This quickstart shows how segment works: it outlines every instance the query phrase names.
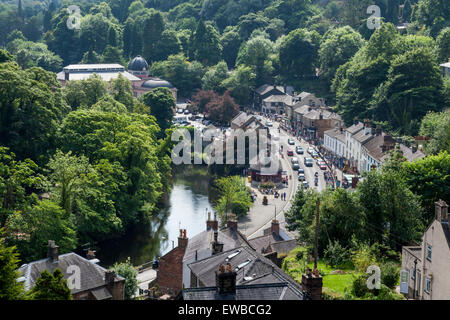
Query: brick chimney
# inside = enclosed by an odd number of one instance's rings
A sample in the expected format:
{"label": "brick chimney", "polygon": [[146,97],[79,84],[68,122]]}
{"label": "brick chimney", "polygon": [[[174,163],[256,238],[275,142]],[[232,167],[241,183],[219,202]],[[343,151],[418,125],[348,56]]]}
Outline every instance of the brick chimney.
{"label": "brick chimney", "polygon": [[180,236],[178,238],[178,247],[182,248],[186,248],[188,244],[188,239],[186,235],[186,229],[180,229]]}
{"label": "brick chimney", "polygon": [[279,221],[274,219],[275,220],[272,220],[271,227],[271,231],[272,235],[274,233],[279,236]]}
{"label": "brick chimney", "polygon": [[375,130],[375,132],[376,136],[380,136],[382,134],[382,130],[380,126],[377,126]]}
{"label": "brick chimney", "polygon": [[309,299],[314,300],[321,300],[322,298],[322,294],[323,280],[319,273],[317,269],[315,269],[312,273],[310,268],[306,268],[306,274],[302,274],[302,282],[301,282],[303,293],[306,294]]}
{"label": "brick chimney", "polygon": [[236,273],[232,268],[231,264],[227,263],[225,266],[221,264],[218,271],[216,271],[216,286],[219,293],[220,294],[235,294],[236,292]]}
{"label": "brick chimney", "polygon": [[446,202],[441,199],[439,201],[435,202],[435,219],[441,222],[448,222],[448,206],[446,203]]}
{"label": "brick chimney", "polygon": [[206,224],[207,226],[207,230],[213,229],[214,230],[218,230],[218,223],[216,213],[214,213],[214,218],[215,219],[211,220],[211,212],[208,212],[208,219]]}
{"label": "brick chimney", "polygon": [[58,248],[60,248],[56,245],[54,240],[48,240],[48,243],[47,250],[48,248],[47,257],[51,259],[52,262],[57,262],[58,260],[59,255]]}
{"label": "brick chimney", "polygon": [[107,270],[105,273],[105,282],[107,285],[111,285],[111,287],[114,283],[115,275],[115,271],[113,270]]}
{"label": "brick chimney", "polygon": [[223,243],[219,243],[218,238],[218,232],[216,229],[214,232],[214,241],[212,243],[212,253],[213,255],[219,253],[223,252],[223,248],[224,244]]}

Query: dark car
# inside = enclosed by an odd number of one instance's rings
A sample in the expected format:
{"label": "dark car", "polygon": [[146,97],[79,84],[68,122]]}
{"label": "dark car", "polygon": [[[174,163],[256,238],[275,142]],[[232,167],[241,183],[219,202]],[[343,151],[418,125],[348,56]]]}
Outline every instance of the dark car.
{"label": "dark car", "polygon": [[304,174],[305,173],[303,168],[299,168],[298,170],[298,174]]}
{"label": "dark car", "polygon": [[287,150],[287,155],[289,156],[293,156],[294,154],[292,150]]}
{"label": "dark car", "polygon": [[308,157],[306,157],[305,156],[304,161],[305,166],[310,167],[314,166],[313,165],[313,159]]}

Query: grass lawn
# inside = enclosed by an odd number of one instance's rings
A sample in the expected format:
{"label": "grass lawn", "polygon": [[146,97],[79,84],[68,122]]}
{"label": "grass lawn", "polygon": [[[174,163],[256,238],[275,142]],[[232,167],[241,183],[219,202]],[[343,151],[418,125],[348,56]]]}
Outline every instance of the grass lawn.
{"label": "grass lawn", "polygon": [[[325,264],[325,262],[318,260],[318,267],[319,271],[323,278],[323,288],[327,288],[327,291],[331,291],[336,294],[343,297],[346,289],[349,290],[351,286],[354,279],[359,273],[349,266],[342,266],[339,268],[334,268]],[[331,274],[337,270],[343,271],[343,273]],[[314,265],[312,262],[307,265],[312,269]]]}

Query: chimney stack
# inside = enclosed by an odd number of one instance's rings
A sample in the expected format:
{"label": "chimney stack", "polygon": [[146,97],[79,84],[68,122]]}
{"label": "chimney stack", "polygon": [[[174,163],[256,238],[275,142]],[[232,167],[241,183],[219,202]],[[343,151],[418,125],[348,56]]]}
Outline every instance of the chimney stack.
{"label": "chimney stack", "polygon": [[382,130],[380,126],[377,126],[375,130],[376,134],[376,136],[380,136],[382,134]]}
{"label": "chimney stack", "polygon": [[355,117],[354,120],[354,125],[358,125],[359,122],[358,118]]}
{"label": "chimney stack", "polygon": [[278,237],[279,235],[279,221],[274,219],[273,221],[272,219],[271,228],[271,233],[273,234],[275,233]]}
{"label": "chimney stack", "polygon": [[448,206],[446,202],[441,199],[439,201],[435,202],[435,219],[441,222],[448,222]]}
{"label": "chimney stack", "polygon": [[219,269],[216,273],[216,284],[219,294],[235,294],[236,292],[236,273],[232,268],[231,264],[227,263],[226,266],[222,265],[223,264],[219,265]]}
{"label": "chimney stack", "polygon": [[87,259],[90,260],[95,259],[95,251],[93,250],[88,250],[86,256]]}
{"label": "chimney stack", "polygon": [[218,232],[216,229],[214,232],[214,241],[212,243],[212,253],[213,255],[219,253],[223,252],[223,248],[224,244],[218,242]]}
{"label": "chimney stack", "polygon": [[317,269],[315,269],[312,273],[310,268],[306,268],[306,274],[302,275],[302,279],[301,286],[302,284],[303,293],[306,294],[309,299],[314,300],[321,300],[322,298],[322,294],[323,280],[319,273]]}
{"label": "chimney stack", "polygon": [[214,220],[211,220],[211,212],[208,212],[207,229],[208,230],[212,229],[214,230],[218,230],[218,222],[216,217],[216,213],[214,213]]}
{"label": "chimney stack", "polygon": [[183,248],[187,247],[188,242],[188,238],[186,236],[186,229],[180,229],[180,236],[178,238],[178,247]]}
{"label": "chimney stack", "polygon": [[48,250],[47,257],[51,259],[53,263],[58,261],[58,259],[59,254],[58,249],[59,247],[56,245],[54,240],[48,240],[48,247],[47,245]]}
{"label": "chimney stack", "polygon": [[64,73],[65,79],[67,82],[69,79],[69,75],[70,73],[68,69],[64,69]]}
{"label": "chimney stack", "polygon": [[113,285],[114,283],[115,275],[115,271],[113,270],[107,270],[105,273],[105,283],[109,285]]}

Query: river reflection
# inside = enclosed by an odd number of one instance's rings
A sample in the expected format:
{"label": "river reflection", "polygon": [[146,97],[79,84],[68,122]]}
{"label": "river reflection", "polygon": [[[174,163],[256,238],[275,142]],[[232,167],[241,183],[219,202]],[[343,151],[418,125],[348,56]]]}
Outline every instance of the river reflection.
{"label": "river reflection", "polygon": [[134,265],[140,265],[164,254],[171,250],[173,245],[177,246],[179,228],[187,230],[187,236],[191,237],[204,230],[206,222],[207,212],[213,210],[210,201],[209,185],[210,179],[206,166],[179,166],[174,169],[172,191],[166,201],[163,209],[153,217],[151,223],[141,223],[132,228],[124,235],[118,238],[106,241],[97,245],[97,255],[102,266],[107,267],[118,261],[125,261],[128,256]]}

